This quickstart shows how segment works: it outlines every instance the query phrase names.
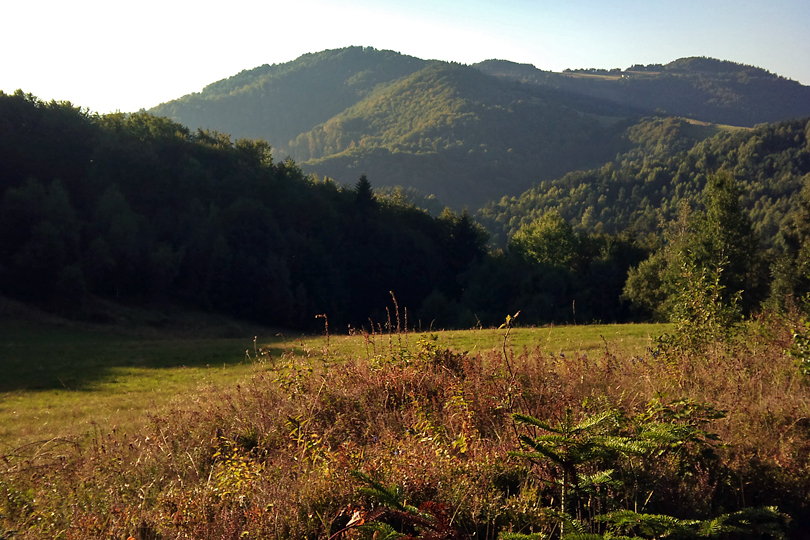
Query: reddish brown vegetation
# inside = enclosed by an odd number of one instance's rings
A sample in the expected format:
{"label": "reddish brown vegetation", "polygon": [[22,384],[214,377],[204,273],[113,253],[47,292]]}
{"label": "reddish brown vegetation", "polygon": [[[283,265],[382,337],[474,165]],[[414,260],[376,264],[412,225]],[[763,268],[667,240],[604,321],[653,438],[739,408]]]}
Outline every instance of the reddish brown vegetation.
{"label": "reddish brown vegetation", "polygon": [[[792,516],[795,531],[810,525],[810,387],[785,351],[790,345],[790,325],[782,320],[753,325],[742,340],[705,354],[616,357],[607,350],[599,357],[563,358],[535,350],[496,352],[471,356],[452,353],[425,341],[392,357],[356,359],[335,363],[288,357],[258,367],[256,376],[230,392],[212,393],[189,411],[154,419],[151,429],[142,433],[100,432],[85,445],[43,444],[3,458],[0,485],[0,531],[15,532],[17,538],[238,538],[245,532],[259,538],[328,538],[336,516],[350,505],[386,514],[365,494],[352,470],[399,489],[404,501],[434,516],[442,538],[496,538],[501,531],[555,530],[548,509],[554,506],[553,468],[508,455],[518,448],[518,430],[510,413],[519,412],[556,422],[569,410],[582,415],[613,408],[629,419],[680,398],[726,411],[726,417],[706,425],[706,430],[718,434],[722,444],[713,446],[714,458],[692,455],[687,474],[672,461],[662,460],[650,474],[651,494],[645,494],[647,508],[681,517],[702,518],[748,506],[775,505]],[[363,534],[353,527],[345,538]]]}

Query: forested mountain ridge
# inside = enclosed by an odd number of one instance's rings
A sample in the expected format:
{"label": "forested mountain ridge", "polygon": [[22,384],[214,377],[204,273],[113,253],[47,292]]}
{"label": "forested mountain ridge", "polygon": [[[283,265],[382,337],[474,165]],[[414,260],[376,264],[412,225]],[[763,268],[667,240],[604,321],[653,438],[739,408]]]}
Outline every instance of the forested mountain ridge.
{"label": "forested mountain ridge", "polygon": [[576,108],[580,103],[556,91],[499,81],[467,66],[436,63],[377,90],[357,104],[291,142],[292,155],[301,156],[303,170],[340,178],[351,177],[356,172],[367,172],[385,185],[406,185],[438,196],[440,200],[474,207],[505,193],[519,193],[538,178],[552,178],[579,167],[596,165],[609,159],[627,146],[622,133],[630,122],[622,116],[609,117],[586,113]]}
{"label": "forested mountain ridge", "polygon": [[156,107],[151,111],[189,126],[213,129],[241,137],[261,138],[270,142],[278,156],[291,155],[303,170],[350,184],[363,172],[373,177],[380,186],[400,185],[433,195],[453,207],[476,207],[505,195],[517,195],[537,180],[549,180],[571,171],[594,167],[633,147],[624,130],[644,115],[676,115],[714,123],[748,125],[810,115],[810,89],[759,68],[705,58],[680,59],[665,65],[634,66],[625,70],[583,70],[554,73],[506,61],[489,60],[473,66],[424,60],[366,47],[351,47],[305,55],[285,64],[258,67],[210,85],[202,91]]}
{"label": "forested mountain ridge", "polygon": [[[93,299],[102,298],[125,304],[170,302],[288,327],[311,328],[315,314],[326,313],[333,325],[363,324],[390,303],[392,290],[414,320],[445,326],[493,325],[520,309],[524,323],[576,321],[621,321],[636,316],[622,296],[629,270],[640,262],[669,260],[657,241],[658,226],[686,201],[698,212],[719,195],[702,187],[712,179],[733,211],[739,187],[754,223],[751,249],[737,259],[757,260],[755,288],[745,294],[746,310],[769,298],[800,297],[810,289],[804,268],[810,268],[810,125],[804,120],[734,130],[669,118],[647,119],[622,130],[629,149],[604,166],[546,181],[525,194],[489,207],[481,214],[509,234],[505,249],[487,251],[485,233],[468,215],[445,212],[437,219],[405,202],[411,193],[377,196],[364,176],[350,188],[306,176],[291,160],[276,161],[267,142],[232,138],[215,132],[192,131],[178,123],[146,113],[91,115],[66,102],[44,103],[20,91],[11,96],[0,93],[0,294],[74,314],[93,316]],[[483,77],[457,66],[435,70],[444,76]],[[642,292],[655,285],[654,274],[639,273]],[[773,249],[761,256],[756,238],[768,240]],[[468,100],[453,112],[464,118]]]}
{"label": "forested mountain ridge", "polygon": [[704,187],[706,178],[720,170],[731,172],[740,184],[743,206],[749,214],[757,235],[771,242],[802,203],[797,195],[804,184],[810,182],[810,119],[759,125],[752,129],[719,129],[708,126],[698,126],[673,118],[662,118],[640,123],[629,130],[629,138],[640,143],[634,149],[595,169],[572,172],[554,180],[542,181],[518,197],[506,197],[483,208],[478,214],[491,230],[498,231],[502,239],[553,208],[566,219],[584,229],[611,233],[630,231],[640,234],[655,232],[660,224],[675,217],[681,204],[687,202],[694,205]]}
{"label": "forested mountain ridge", "polygon": [[545,87],[550,87],[631,107],[643,113],[681,116],[715,123],[746,126],[810,116],[810,88],[757,67],[709,58],[691,57],[676,60],[667,64],[636,65],[623,70],[569,70],[559,73],[540,70],[531,65],[499,60],[489,60],[474,65],[477,69],[497,77]]}
{"label": "forested mountain ridge", "polygon": [[202,91],[156,106],[149,112],[177,120],[192,129],[210,129],[228,133],[236,137],[260,138],[269,142],[282,156],[287,150],[289,141],[349,107],[367,95],[378,85],[398,79],[423,67],[429,62],[390,51],[381,51],[366,47],[350,47],[304,55],[293,61],[281,64],[265,65],[244,71],[234,76],[208,85]]}

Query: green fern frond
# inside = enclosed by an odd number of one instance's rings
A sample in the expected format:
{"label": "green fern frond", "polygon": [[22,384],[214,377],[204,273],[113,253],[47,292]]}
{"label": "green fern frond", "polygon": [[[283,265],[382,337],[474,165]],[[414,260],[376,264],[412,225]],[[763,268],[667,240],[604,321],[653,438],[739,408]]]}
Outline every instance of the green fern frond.
{"label": "green fern frond", "polygon": [[606,436],[593,439],[594,443],[608,450],[627,455],[643,455],[655,449],[658,446],[650,441],[617,436]]}
{"label": "green fern frond", "polygon": [[513,419],[517,422],[533,426],[555,433],[564,433],[560,429],[552,426],[546,422],[531,416],[518,413],[513,413]]}
{"label": "green fern frond", "polygon": [[650,423],[644,425],[639,437],[662,444],[676,444],[685,442],[693,439],[699,434],[699,430],[691,426],[682,424],[670,423]]}
{"label": "green fern frond", "polygon": [[541,444],[546,447],[548,443],[557,446],[562,446],[567,445],[576,444],[577,440],[561,435],[554,434],[556,435],[543,435],[535,437],[531,439],[534,443]]}
{"label": "green fern frond", "polygon": [[549,459],[554,462],[561,465],[567,461],[560,455],[554,451],[541,446],[539,447],[533,447],[537,451],[533,452],[526,452],[510,451],[509,455],[531,459]]}
{"label": "green fern frond", "polygon": [[608,470],[600,471],[590,475],[579,475],[579,483],[581,487],[586,487],[596,485],[600,485],[608,483],[614,480],[612,476],[614,469],[610,469]]}
{"label": "green fern frond", "polygon": [[731,534],[749,534],[766,535],[773,538],[785,538],[789,517],[781,512],[775,507],[758,507],[756,508],[747,508],[731,513],[720,515],[713,519],[705,521],[700,524],[700,535],[710,537]]}
{"label": "green fern frond", "polygon": [[415,507],[405,504],[401,488],[397,485],[388,487],[377,481],[361,471],[355,470],[351,474],[366,485],[360,488],[361,492],[385,506],[405,512],[419,514],[419,511]]}
{"label": "green fern frond", "polygon": [[578,433],[584,431],[588,431],[596,427],[606,423],[610,420],[616,421],[617,415],[615,411],[611,410],[606,410],[601,413],[587,417],[571,428],[570,433]]}

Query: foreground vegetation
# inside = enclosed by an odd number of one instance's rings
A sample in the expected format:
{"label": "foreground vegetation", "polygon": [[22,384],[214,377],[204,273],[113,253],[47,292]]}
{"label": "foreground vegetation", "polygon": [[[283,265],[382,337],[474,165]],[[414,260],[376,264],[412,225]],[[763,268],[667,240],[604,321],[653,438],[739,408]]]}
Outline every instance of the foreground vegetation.
{"label": "foreground vegetation", "polygon": [[810,525],[810,430],[810,387],[790,354],[796,322],[782,318],[751,323],[735,339],[689,350],[670,346],[626,352],[606,339],[585,354],[542,346],[520,346],[511,340],[519,331],[507,327],[494,334],[498,341],[467,353],[449,350],[444,336],[358,333],[350,339],[360,346],[352,350],[342,338],[298,343],[298,353],[268,354],[260,342],[251,350],[252,374],[234,387],[216,387],[186,395],[182,406],[151,416],[136,430],[98,430],[83,442],[69,438],[50,440],[3,456],[0,493],[3,533],[14,538],[404,538],[541,538],[580,534],[582,538],[776,537],[786,535],[798,538]]}
{"label": "foreground vegetation", "polygon": [[[76,437],[109,426],[136,432],[150,414],[163,413],[178,405],[178,396],[192,396],[219,388],[229,388],[267,366],[254,360],[260,356],[264,360],[288,356],[306,358],[322,357],[327,346],[326,336],[289,334],[204,314],[174,310],[165,311],[112,310],[118,324],[85,324],[53,317],[0,298],[0,356],[3,362],[3,377],[0,383],[0,456],[11,453],[28,444],[55,438]],[[510,340],[514,347],[539,347],[553,354],[574,355],[604,350],[605,340],[629,354],[641,354],[649,345],[650,337],[662,332],[663,325],[598,325],[573,327],[515,328]],[[352,358],[391,354],[395,348],[409,348],[427,334],[409,333],[400,336],[358,333],[328,336],[329,355],[335,358]],[[502,333],[494,329],[441,332],[442,343],[455,350],[483,353],[501,345]]]}

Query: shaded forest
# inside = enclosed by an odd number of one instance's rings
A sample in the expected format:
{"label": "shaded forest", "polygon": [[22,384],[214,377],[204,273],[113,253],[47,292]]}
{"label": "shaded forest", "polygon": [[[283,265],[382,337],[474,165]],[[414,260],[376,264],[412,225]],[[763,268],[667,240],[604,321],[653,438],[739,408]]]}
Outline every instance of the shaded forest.
{"label": "shaded forest", "polygon": [[175,302],[267,323],[296,327],[312,327],[314,314],[325,313],[342,323],[367,321],[388,303],[393,290],[404,305],[416,307],[435,289],[453,296],[460,273],[485,254],[483,233],[466,217],[448,213],[438,219],[414,208],[375,198],[367,180],[359,181],[354,189],[309,179],[291,161],[274,161],[268,144],[205,131],[192,132],[177,123],[144,113],[91,116],[68,103],[45,103],[22,93],[0,96],[0,194],[0,289],[3,294],[77,314],[93,315],[89,299],[102,298],[124,303]]}
{"label": "shaded forest", "polygon": [[[333,325],[367,325],[370,319],[382,321],[393,291],[401,306],[409,308],[412,324],[444,326],[498,324],[506,310],[531,302],[523,319],[529,322],[560,320],[619,320],[627,315],[618,295],[629,267],[643,255],[627,241],[603,235],[578,237],[576,264],[544,266],[520,253],[488,252],[486,232],[467,215],[446,211],[436,218],[408,203],[398,190],[378,197],[364,175],[350,189],[308,177],[291,161],[275,161],[267,143],[203,131],[193,132],[172,121],[145,113],[93,116],[68,103],[44,102],[22,92],[0,96],[0,122],[2,192],[0,198],[0,292],[78,317],[103,318],[95,303],[99,298],[127,304],[175,303],[285,327],[312,328],[317,314],[328,314]],[[572,312],[572,301],[582,306]]]}
{"label": "shaded forest", "polygon": [[[410,323],[427,327],[497,325],[506,313],[521,311],[523,323],[614,322],[667,316],[681,286],[673,276],[688,262],[698,271],[715,272],[729,294],[739,294],[739,316],[754,311],[765,302],[783,307],[810,292],[808,280],[810,220],[810,147],[807,120],[764,125],[752,130],[731,130],[669,118],[645,120],[626,130],[631,149],[601,167],[542,182],[527,193],[486,206],[478,215],[493,237],[467,213],[443,212],[436,218],[417,206],[419,199],[411,189],[374,190],[375,177],[360,176],[349,188],[307,175],[291,160],[276,160],[268,143],[202,130],[193,131],[173,121],[146,113],[92,115],[66,102],[49,102],[21,93],[0,96],[0,293],[76,316],[103,319],[97,299],[129,304],[174,303],[283,327],[314,328],[319,313],[341,328],[385,321],[392,296],[409,311]],[[723,199],[725,218],[710,220],[711,208]],[[724,257],[685,257],[700,252],[720,251]]]}

